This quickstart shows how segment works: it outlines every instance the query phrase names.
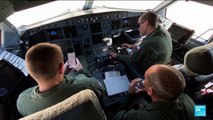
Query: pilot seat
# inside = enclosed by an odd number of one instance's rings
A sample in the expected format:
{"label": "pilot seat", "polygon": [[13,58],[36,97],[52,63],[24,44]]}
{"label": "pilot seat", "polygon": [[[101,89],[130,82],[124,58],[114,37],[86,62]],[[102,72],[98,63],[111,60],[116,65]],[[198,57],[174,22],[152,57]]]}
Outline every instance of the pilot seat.
{"label": "pilot seat", "polygon": [[213,42],[210,43],[202,46],[196,47],[190,50],[185,54],[184,59],[184,64],[182,65],[175,65],[174,67],[181,71],[181,72],[184,76],[186,81],[186,86],[185,93],[192,97],[195,102],[195,104],[204,105],[206,105],[207,111],[207,117],[209,117],[213,118],[213,102],[212,104],[213,98]]}
{"label": "pilot seat", "polygon": [[106,117],[102,109],[97,97],[94,92],[88,89],[84,90],[83,90],[75,94],[61,102],[52,106],[37,112],[19,119],[20,120],[53,120],[51,119],[58,120],[106,120]]}

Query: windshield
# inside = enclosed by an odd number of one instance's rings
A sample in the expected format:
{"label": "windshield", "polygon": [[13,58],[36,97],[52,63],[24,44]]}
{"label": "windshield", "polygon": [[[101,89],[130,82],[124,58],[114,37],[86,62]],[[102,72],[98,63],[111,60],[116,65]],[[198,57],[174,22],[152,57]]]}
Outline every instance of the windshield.
{"label": "windshield", "polygon": [[56,1],[42,5],[28,9],[22,11],[16,12],[12,15],[7,18],[7,20],[11,22],[15,27],[19,29],[19,27],[26,25],[28,25],[48,19],[66,12],[72,11],[78,9],[82,9],[85,2],[86,1],[81,0],[79,1]]}
{"label": "windshield", "polygon": [[178,1],[177,3],[176,1],[173,5],[168,7],[166,17],[172,21],[194,30],[195,30],[195,35],[192,37],[194,38],[204,42],[210,38],[213,34],[213,17],[211,17],[213,11],[213,7],[195,2],[189,1],[188,2],[182,1]]}
{"label": "windshield", "polygon": [[143,10],[152,9],[156,7],[158,5],[164,1],[143,1],[145,0],[139,1],[140,0],[132,1],[122,1],[118,0],[120,1],[94,1],[93,6],[103,6],[110,7],[119,8],[130,9],[134,9]]}
{"label": "windshield", "polygon": [[[28,9],[22,11],[16,12],[14,14],[7,18],[7,20],[11,22],[18,30],[21,30],[21,27],[24,26],[30,25],[34,23],[39,22],[43,20],[57,16],[63,13],[73,11],[78,9],[82,9],[85,3],[86,2],[82,0],[78,1],[73,0],[75,1],[56,1],[42,5]],[[117,8],[134,9],[138,9],[143,10],[152,9],[164,1],[137,1],[139,0],[133,1],[105,1],[99,0],[94,2],[92,7],[97,6],[103,6]]]}

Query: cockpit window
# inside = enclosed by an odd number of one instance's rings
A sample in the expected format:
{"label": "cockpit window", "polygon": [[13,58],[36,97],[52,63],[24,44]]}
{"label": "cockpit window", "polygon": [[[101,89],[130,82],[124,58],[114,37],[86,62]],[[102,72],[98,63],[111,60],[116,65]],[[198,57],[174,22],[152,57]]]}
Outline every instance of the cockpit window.
{"label": "cockpit window", "polygon": [[[11,22],[18,30],[20,30],[26,26],[31,25],[35,23],[44,21],[48,19],[56,17],[64,13],[72,13],[72,11],[77,11],[78,9],[82,9],[85,3],[85,1],[83,0],[78,0],[80,1],[74,0],[72,1],[56,1],[52,2],[42,5],[28,9],[17,12],[7,18],[7,20]],[[110,1],[94,0],[92,7],[97,6],[103,7],[103,6],[115,8],[134,9],[144,10],[151,9],[152,9],[164,1],[138,1],[140,0],[132,1]]]}
{"label": "cockpit window", "polygon": [[149,1],[141,0],[143,1],[138,0],[130,1],[121,1],[119,0],[115,1],[117,0],[113,1],[108,1],[96,0],[98,1],[94,1],[93,6],[103,6],[110,7],[119,8],[130,9],[134,9],[143,10],[152,9],[156,7],[158,5],[164,1]]}
{"label": "cockpit window", "polygon": [[26,25],[29,25],[37,22],[41,22],[42,20],[46,20],[50,18],[52,18],[64,13],[79,9],[82,9],[85,3],[85,1],[81,0],[77,1],[77,0],[73,1],[56,1],[52,2],[42,5],[28,9],[17,12],[16,12],[12,15],[7,18],[7,20],[11,22],[15,27],[19,29],[19,27]]}
{"label": "cockpit window", "polygon": [[196,39],[200,41],[205,42],[213,35],[213,17],[211,17],[211,13],[213,12],[213,7],[195,2],[189,1],[188,2],[184,1],[177,1],[172,5],[167,8],[167,10],[166,17],[172,21],[182,25],[191,29],[195,30],[195,34],[192,38]]}

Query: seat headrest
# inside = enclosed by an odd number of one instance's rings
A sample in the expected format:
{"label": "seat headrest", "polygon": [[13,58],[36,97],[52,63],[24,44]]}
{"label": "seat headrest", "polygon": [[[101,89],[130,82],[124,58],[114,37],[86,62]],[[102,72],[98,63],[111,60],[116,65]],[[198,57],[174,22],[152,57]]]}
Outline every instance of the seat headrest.
{"label": "seat headrest", "polygon": [[184,61],[184,65],[186,68],[188,70],[194,73],[201,75],[207,75],[213,73],[213,43],[209,43],[209,44],[194,48],[190,50],[185,54]]}
{"label": "seat headrest", "polygon": [[66,99],[63,101],[52,106],[37,112],[19,119],[20,120],[53,120],[51,119],[58,120],[71,120],[69,119],[76,120],[83,120],[87,119],[96,120],[106,120],[105,114],[104,113],[102,109],[98,99],[94,92],[89,89],[87,89],[79,92]]}

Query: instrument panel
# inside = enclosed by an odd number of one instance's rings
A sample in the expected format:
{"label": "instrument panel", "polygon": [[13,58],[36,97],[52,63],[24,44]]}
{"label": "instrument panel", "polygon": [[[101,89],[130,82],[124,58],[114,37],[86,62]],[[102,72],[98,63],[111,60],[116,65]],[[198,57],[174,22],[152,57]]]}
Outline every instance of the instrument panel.
{"label": "instrument panel", "polygon": [[103,42],[102,39],[105,37],[111,37],[111,36],[120,32],[124,30],[131,29],[137,29],[137,22],[138,18],[141,14],[141,12],[133,12],[122,11],[118,12],[111,12],[95,14],[91,14],[75,17],[70,18],[59,21],[45,25],[40,26],[32,29],[27,30],[27,38],[26,40],[26,35],[24,41],[26,49],[28,49],[35,44],[42,42],[46,42],[53,41],[58,42],[69,39],[69,40],[73,41],[73,44],[77,43],[76,40],[80,42],[86,47],[91,47],[91,46],[99,44]]}
{"label": "instrument panel", "polygon": [[106,58],[106,53],[102,51],[106,45],[105,41],[102,40],[105,38],[111,38],[115,35],[119,34],[126,30],[137,30],[137,23],[139,16],[143,13],[139,12],[119,11],[109,12],[102,13],[90,14],[74,17],[69,18],[54,22],[34,28],[28,30],[23,34],[21,38],[24,42],[24,48],[25,52],[32,46],[38,43],[43,42],[48,42],[56,44],[60,46],[62,50],[64,55],[64,59],[67,60],[67,52],[75,52],[77,56],[80,55],[84,55],[87,59],[87,63],[91,63],[98,58]]}

